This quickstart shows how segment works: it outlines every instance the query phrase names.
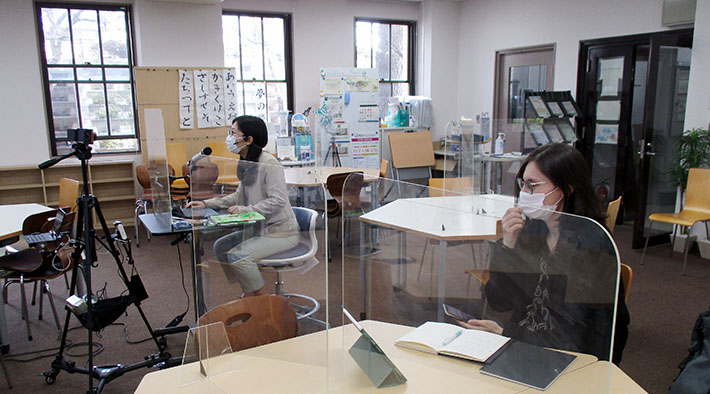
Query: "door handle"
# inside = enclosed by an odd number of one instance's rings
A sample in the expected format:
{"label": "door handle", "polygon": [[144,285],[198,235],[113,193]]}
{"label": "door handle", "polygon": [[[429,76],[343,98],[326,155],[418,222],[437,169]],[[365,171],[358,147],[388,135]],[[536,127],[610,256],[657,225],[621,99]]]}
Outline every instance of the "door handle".
{"label": "door handle", "polygon": [[646,156],[654,156],[657,154],[656,153],[652,151],[652,144],[650,143],[645,143],[642,139],[640,145],[641,146],[640,150],[638,153],[641,159],[643,159],[645,155]]}

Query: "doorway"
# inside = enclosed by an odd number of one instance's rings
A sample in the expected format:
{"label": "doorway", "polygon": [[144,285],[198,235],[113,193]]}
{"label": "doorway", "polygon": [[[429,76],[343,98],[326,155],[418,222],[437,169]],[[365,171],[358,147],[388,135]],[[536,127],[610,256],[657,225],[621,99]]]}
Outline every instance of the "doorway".
{"label": "doorway", "polygon": [[653,233],[648,232],[648,215],[655,212],[674,212],[676,199],[676,189],[672,184],[669,172],[672,165],[675,144],[683,129],[693,33],[692,29],[679,30],[587,41],[581,41],[578,76],[577,99],[582,111],[581,125],[584,136],[577,146],[587,160],[597,192],[602,200],[607,202],[622,196],[622,205],[616,223],[633,224],[632,248],[642,248],[646,236],[651,236],[650,244],[666,242],[673,227],[654,226]]}

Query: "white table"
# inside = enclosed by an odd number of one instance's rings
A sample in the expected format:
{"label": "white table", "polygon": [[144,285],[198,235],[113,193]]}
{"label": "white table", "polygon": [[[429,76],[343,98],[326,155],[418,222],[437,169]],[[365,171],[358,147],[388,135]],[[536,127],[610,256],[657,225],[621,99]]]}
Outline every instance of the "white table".
{"label": "white table", "polygon": [[379,177],[379,169],[340,167],[325,166],[323,167],[290,167],[284,169],[285,180],[287,185],[299,187],[313,187],[325,185],[328,176],[335,174],[353,172],[363,172],[364,178],[364,182],[371,182],[375,180]]}
{"label": "white table", "polygon": [[[0,240],[5,240],[22,234],[22,228],[24,220],[29,216],[35,214],[51,210],[53,209],[39,204],[29,203],[31,204],[22,204],[0,205]],[[0,345],[5,346],[9,345],[4,309],[4,301],[2,291],[0,291]]]}
{"label": "white table", "polygon": [[[441,306],[445,299],[446,283],[446,253],[447,241],[473,241],[499,238],[501,233],[498,222],[508,208],[513,207],[514,197],[495,195],[478,195],[476,196],[454,196],[399,199],[367,213],[360,217],[361,225],[361,239],[364,239],[365,230],[363,224],[386,227],[400,232],[400,241],[397,249],[398,257],[406,256],[406,233],[412,233],[422,235],[439,241],[438,320],[443,321],[443,311]],[[366,312],[366,266],[365,255],[361,252],[360,257],[361,293],[361,311]]]}

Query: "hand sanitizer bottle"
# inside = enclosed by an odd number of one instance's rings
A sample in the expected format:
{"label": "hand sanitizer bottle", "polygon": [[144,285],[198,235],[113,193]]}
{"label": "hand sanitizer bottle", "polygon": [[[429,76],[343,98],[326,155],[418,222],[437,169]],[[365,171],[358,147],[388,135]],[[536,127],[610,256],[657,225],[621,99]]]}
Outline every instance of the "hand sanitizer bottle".
{"label": "hand sanitizer bottle", "polygon": [[498,137],[496,139],[494,143],[494,154],[497,155],[501,155],[503,154],[504,144],[504,140],[503,133],[498,133]]}

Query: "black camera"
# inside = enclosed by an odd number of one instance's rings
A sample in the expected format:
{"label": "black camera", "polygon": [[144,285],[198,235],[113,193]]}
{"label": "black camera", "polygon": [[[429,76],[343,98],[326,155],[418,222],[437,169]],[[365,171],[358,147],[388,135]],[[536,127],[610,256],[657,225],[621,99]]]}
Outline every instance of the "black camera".
{"label": "black camera", "polygon": [[89,145],[93,143],[95,139],[95,135],[92,129],[67,129],[67,138],[70,142],[82,144]]}

